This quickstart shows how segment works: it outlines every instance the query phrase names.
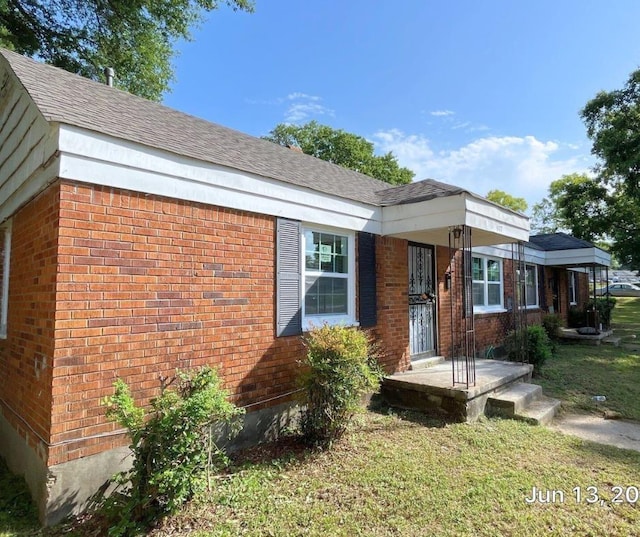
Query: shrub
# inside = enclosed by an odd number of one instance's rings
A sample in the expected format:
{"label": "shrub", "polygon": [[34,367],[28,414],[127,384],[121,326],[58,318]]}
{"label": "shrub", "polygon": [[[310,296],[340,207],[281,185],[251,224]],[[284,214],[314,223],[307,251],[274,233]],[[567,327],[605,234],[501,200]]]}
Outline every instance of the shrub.
{"label": "shrub", "polygon": [[[161,379],[161,394],[151,401],[151,409],[147,412],[135,403],[125,382],[119,378],[114,384],[116,394],[105,399],[108,418],[126,428],[132,442],[133,464],[131,469],[116,476],[122,489],[106,501],[107,516],[114,519],[109,533],[113,535],[129,535],[160,517],[173,513],[185,502],[206,487],[206,473],[222,467],[228,463],[224,451],[216,446],[211,434],[211,426],[215,423],[229,424],[231,430],[237,430],[239,422],[236,418],[244,412],[228,401],[226,392],[221,387],[221,382],[215,370],[206,367],[191,373],[179,372],[171,382]],[[176,380],[175,390],[168,388]]]}
{"label": "shrub", "polygon": [[539,325],[532,325],[523,330],[515,330],[509,333],[506,339],[505,344],[508,354],[509,359],[513,361],[519,361],[522,359],[528,363],[533,365],[535,373],[540,373],[542,366],[546,360],[552,357],[552,345],[547,333],[543,327]]}
{"label": "shrub", "polygon": [[299,378],[299,383],[302,390],[302,402],[304,406],[301,415],[300,426],[303,437],[309,444],[321,447],[327,447],[344,433],[353,415],[360,409],[363,394],[378,390],[382,374],[372,355],[372,345],[366,334],[360,330],[341,326],[330,326],[326,325],[309,331],[303,339],[307,348],[306,358],[303,362],[304,369]]}
{"label": "shrub", "polygon": [[552,354],[555,354],[557,350],[557,342],[559,338],[559,330],[562,325],[562,319],[556,314],[548,314],[543,317],[542,321],[542,325],[550,341],[550,346]]}
{"label": "shrub", "polygon": [[575,306],[570,306],[568,314],[568,326],[572,328],[578,328],[586,325],[586,317],[585,312],[581,310]]}
{"label": "shrub", "polygon": [[[612,312],[617,302],[614,297],[610,297],[606,298],[595,298],[595,310],[597,310],[599,322],[602,323],[603,327],[609,329],[611,322]],[[592,310],[594,306],[594,300],[590,299],[586,304],[585,311]]]}
{"label": "shrub", "polygon": [[556,314],[548,314],[543,317],[542,321],[542,325],[547,334],[550,340],[554,340],[558,338],[558,334],[559,330],[562,325],[562,319]]}

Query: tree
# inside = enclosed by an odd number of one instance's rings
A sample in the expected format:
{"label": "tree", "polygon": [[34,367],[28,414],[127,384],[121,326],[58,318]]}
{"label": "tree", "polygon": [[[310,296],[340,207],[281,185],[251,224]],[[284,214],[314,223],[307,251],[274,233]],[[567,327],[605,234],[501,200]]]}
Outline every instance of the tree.
{"label": "tree", "polygon": [[527,209],[528,205],[525,199],[520,197],[515,197],[500,190],[492,190],[487,193],[486,198],[491,201],[500,205],[518,212],[524,213]]}
{"label": "tree", "polygon": [[607,195],[605,205],[607,233],[612,241],[612,251],[624,267],[640,267],[640,69],[631,73],[623,89],[608,92],[602,91],[589,101],[581,112],[581,116],[587,128],[587,134],[593,143],[592,152],[599,159],[596,169],[599,181],[606,186]]}
{"label": "tree", "polygon": [[411,182],[415,174],[408,168],[400,167],[396,158],[391,151],[381,156],[374,154],[374,145],[363,137],[311,121],[301,126],[290,124],[279,124],[263,138],[283,146],[297,146],[305,153],[321,159],[393,184],[405,184]]}
{"label": "tree", "polygon": [[583,174],[574,173],[574,174],[565,175],[550,184],[549,189],[549,197],[544,199],[540,205],[548,210],[551,222],[547,221],[548,225],[556,230],[565,230],[575,237],[592,242],[604,236],[609,228],[609,216],[608,209],[610,196],[606,188],[598,180]]}
{"label": "tree", "polygon": [[[174,45],[178,39],[190,39],[190,28],[201,21],[204,12],[212,11],[218,7],[216,0],[0,0],[0,45],[25,55],[39,58],[50,64],[95,80],[102,80],[104,67],[113,67],[116,73],[115,85],[132,93],[154,100],[159,100],[173,78],[173,71],[170,63],[174,53]],[[225,4],[236,10],[253,11],[253,0],[224,0]]]}
{"label": "tree", "polygon": [[532,234],[547,234],[559,232],[559,225],[556,216],[555,208],[552,202],[547,198],[543,198],[542,201],[533,205],[530,220],[530,226]]}
{"label": "tree", "polygon": [[587,133],[593,144],[591,152],[600,159],[598,170],[602,179],[607,182],[620,181],[628,194],[640,199],[640,69],[632,73],[623,89],[598,93],[594,99],[590,100],[580,113],[587,127]]}

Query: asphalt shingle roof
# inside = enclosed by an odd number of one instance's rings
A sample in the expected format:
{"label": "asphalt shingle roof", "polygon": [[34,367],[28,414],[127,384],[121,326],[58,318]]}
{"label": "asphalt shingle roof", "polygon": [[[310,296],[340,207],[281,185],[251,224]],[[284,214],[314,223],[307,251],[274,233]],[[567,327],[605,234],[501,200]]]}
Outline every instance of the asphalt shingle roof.
{"label": "asphalt shingle roof", "polygon": [[462,193],[467,191],[461,188],[434,180],[429,179],[421,181],[386,189],[378,192],[380,204],[384,206],[395,205],[406,203],[414,203],[428,200],[440,197],[445,197]]}
{"label": "asphalt shingle roof", "polygon": [[557,233],[543,234],[530,236],[529,242],[543,250],[548,251],[566,250],[577,249],[594,248],[595,246],[591,243],[585,240],[579,239],[562,232]]}
{"label": "asphalt shingle roof", "polygon": [[267,141],[215,124],[125,92],[84,78],[0,48],[0,54],[7,62],[42,113],[46,120],[74,126],[207,162],[243,171],[356,201],[378,205],[379,199],[376,193],[393,187],[387,183]]}

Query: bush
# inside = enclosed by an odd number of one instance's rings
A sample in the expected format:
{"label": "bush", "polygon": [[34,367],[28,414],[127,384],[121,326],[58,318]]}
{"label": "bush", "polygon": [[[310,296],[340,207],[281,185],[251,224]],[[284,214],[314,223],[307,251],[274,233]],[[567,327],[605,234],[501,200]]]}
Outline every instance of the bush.
{"label": "bush", "polygon": [[543,364],[553,355],[552,348],[552,344],[544,328],[539,325],[533,325],[527,327],[524,331],[516,330],[509,333],[506,339],[505,344],[508,354],[509,359],[513,361],[519,361],[522,359],[533,366],[535,374],[540,373]]}
{"label": "bush", "polygon": [[[229,424],[232,431],[240,424],[236,418],[244,412],[227,400],[227,394],[221,387],[221,382],[215,370],[206,367],[191,373],[178,372],[176,378],[168,383],[162,378],[160,396],[151,400],[151,409],[147,412],[135,403],[125,382],[119,378],[115,383],[115,395],[104,399],[108,418],[126,428],[132,441],[133,464],[130,471],[119,474],[116,478],[122,489],[106,501],[106,512],[112,526],[108,532],[112,535],[130,535],[158,518],[173,513],[188,500],[205,488],[207,472],[223,467],[228,462],[224,451],[216,446],[211,435],[211,426],[215,423]],[[173,381],[177,381],[176,389],[167,389]]]}
{"label": "bush", "polygon": [[552,354],[556,354],[558,342],[559,336],[559,330],[562,325],[562,319],[556,314],[548,314],[543,317],[542,321],[542,325],[550,341],[550,346]]}
{"label": "bush", "polygon": [[361,407],[362,396],[369,392],[378,390],[382,374],[372,355],[372,346],[366,334],[360,330],[341,326],[325,326],[314,328],[305,336],[304,341],[307,348],[307,355],[303,363],[304,368],[299,378],[304,408],[301,413],[300,427],[304,439],[312,446],[327,447],[344,433],[352,417]]}
{"label": "bush", "polygon": [[586,313],[575,306],[570,306],[568,314],[568,323],[567,323],[570,328],[577,328],[585,326],[586,322]]}
{"label": "bush", "polygon": [[[617,302],[613,296],[608,298],[596,298],[595,303],[595,310],[597,310],[599,322],[607,329],[610,327],[611,323],[612,312]],[[590,299],[585,306],[585,311],[593,310],[594,305],[594,300]]]}
{"label": "bush", "polygon": [[548,314],[543,317],[542,321],[542,325],[548,336],[550,340],[555,340],[558,338],[558,334],[559,330],[562,325],[562,319],[556,314]]}

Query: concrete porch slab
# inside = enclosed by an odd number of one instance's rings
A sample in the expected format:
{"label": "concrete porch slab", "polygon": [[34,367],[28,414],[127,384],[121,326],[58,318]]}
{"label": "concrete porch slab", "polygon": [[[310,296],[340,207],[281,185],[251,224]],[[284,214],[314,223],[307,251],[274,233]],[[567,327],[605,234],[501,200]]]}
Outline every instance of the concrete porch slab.
{"label": "concrete porch slab", "polygon": [[473,421],[483,414],[488,395],[515,382],[528,382],[531,378],[533,365],[493,360],[478,360],[476,362],[476,386],[453,385],[452,363],[448,361],[425,369],[399,373],[385,377],[382,387],[382,395],[391,405],[415,410],[428,411],[436,410],[446,413],[453,419],[459,421]]}
{"label": "concrete porch slab", "polygon": [[558,336],[560,339],[576,341],[592,345],[600,345],[603,340],[612,336],[613,334],[613,330],[604,330],[597,334],[590,335],[584,334],[579,334],[575,328],[560,328],[558,332]]}

